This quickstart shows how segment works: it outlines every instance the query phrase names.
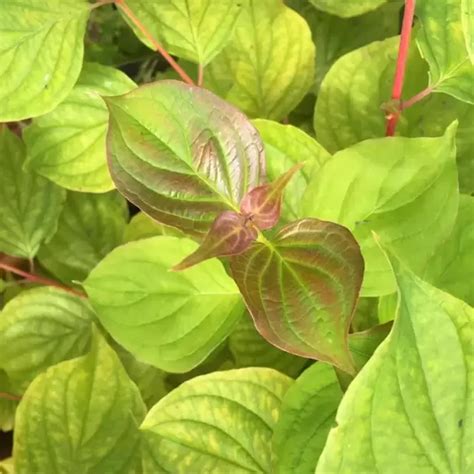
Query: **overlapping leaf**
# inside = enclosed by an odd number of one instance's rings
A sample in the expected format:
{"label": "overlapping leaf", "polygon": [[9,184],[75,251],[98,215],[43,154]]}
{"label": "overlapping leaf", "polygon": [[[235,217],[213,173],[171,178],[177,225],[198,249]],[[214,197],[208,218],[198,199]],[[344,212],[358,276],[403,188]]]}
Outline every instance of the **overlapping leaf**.
{"label": "overlapping leaf", "polygon": [[0,3],[0,72],[0,122],[14,121],[36,116],[49,112],[65,98],[74,85],[81,70],[83,55],[83,41],[89,9],[88,0],[29,0],[28,2],[4,1]]}
{"label": "overlapping leaf", "polygon": [[25,158],[25,148],[21,140],[4,126],[0,126],[0,251],[20,257],[33,258],[36,254],[42,242],[55,232],[59,215],[65,198],[65,192],[54,184],[32,172],[22,170]]}
{"label": "overlapping leaf", "polygon": [[311,38],[311,32],[305,19],[289,8],[280,0],[248,0],[244,4],[236,24],[236,28],[230,44],[212,62],[206,72],[206,84],[224,98],[239,107],[249,116],[278,120],[286,116],[301,100],[311,87],[314,77],[315,48]]}
{"label": "overlapping leaf", "polygon": [[[179,57],[204,65],[208,64],[224,47],[231,38],[233,29],[241,9],[242,3],[237,0],[156,0],[152,2],[145,0],[127,0],[127,5],[139,19],[151,34],[171,53]],[[133,29],[142,41],[149,46],[153,47],[138,29],[132,24]]]}
{"label": "overlapping leaf", "polygon": [[361,1],[345,0],[309,0],[311,4],[320,10],[325,11],[325,12],[345,18],[350,17],[357,16],[376,9],[388,1],[389,0],[365,0]]}
{"label": "overlapping leaf", "polygon": [[423,272],[437,248],[449,235],[456,218],[458,202],[457,176],[454,159],[455,150],[454,137],[456,129],[454,125],[447,129],[443,136],[435,138],[409,138],[395,137],[367,140],[335,154],[314,177],[308,187],[303,200],[303,210],[306,215],[337,222],[351,229],[361,246],[366,266],[362,296],[377,296],[391,293],[396,290],[392,271],[385,257],[370,233],[374,231],[391,244],[416,272]]}
{"label": "overlapping leaf", "polygon": [[76,280],[80,281],[84,280],[92,268],[115,247],[122,242],[128,216],[128,212],[125,200],[116,192],[101,194],[93,194],[69,192],[62,212],[59,219],[57,231],[49,241],[41,246],[38,256],[41,265],[61,280],[69,282]]}
{"label": "overlapping leaf", "polygon": [[2,312],[0,320],[0,369],[4,370],[15,384],[24,388],[32,381],[35,376],[54,364],[83,354],[89,347],[94,316],[88,304],[82,299],[65,291],[50,287],[43,287],[25,291],[7,303]]}
{"label": "overlapping leaf", "polygon": [[238,285],[260,334],[271,343],[283,350],[300,356],[328,361],[346,371],[353,372],[352,360],[347,347],[347,334],[362,280],[364,264],[357,243],[348,230],[339,225],[314,219],[304,219],[285,226],[272,241],[257,242],[248,251],[231,259],[232,274]]}
{"label": "overlapping leaf", "polygon": [[474,104],[474,65],[469,58],[473,51],[468,51],[466,40],[463,30],[463,11],[461,7],[461,0],[419,0],[417,4],[416,13],[421,25],[417,35],[417,40],[421,53],[428,63],[430,68],[430,87],[437,92],[443,92],[463,101]]}
{"label": "overlapping leaf", "polygon": [[77,84],[63,102],[51,112],[38,118],[26,129],[24,134],[28,152],[27,166],[65,188],[85,192],[104,192],[114,188],[107,166],[105,146],[108,115],[107,108],[100,95],[111,96],[125,93],[134,88],[135,84],[123,73],[115,69],[97,64],[85,64]]}
{"label": "overlapping leaf", "polygon": [[242,313],[243,309],[238,289],[219,261],[213,259],[179,273],[169,271],[171,267],[197,248],[197,244],[189,239],[161,236],[129,243],[117,248],[107,255],[90,274],[84,284],[93,306],[96,310],[99,320],[115,340],[139,359],[168,372],[186,372],[198,365],[229,335]]}
{"label": "overlapping leaf", "polygon": [[154,220],[146,214],[142,212],[140,212],[134,215],[126,227],[124,235],[124,243],[161,235],[168,235],[178,237],[183,237],[183,233],[175,228],[161,224]]}
{"label": "overlapping leaf", "polygon": [[137,387],[131,382],[113,350],[101,338],[94,342],[91,352],[82,357],[53,366],[35,379],[26,392],[18,409],[15,430],[14,449],[15,473],[28,473],[77,472],[78,468],[92,474],[115,473],[137,473],[140,461],[138,426],[144,418],[145,408]]}
{"label": "overlapping leaf", "polygon": [[462,9],[461,14],[461,18],[466,44],[467,50],[470,57],[471,63],[474,63],[474,4],[472,0],[461,0],[461,7]]}
{"label": "overlapping leaf", "polygon": [[282,398],[293,380],[271,369],[257,368],[248,368],[208,374],[186,382],[162,399],[149,412],[140,428],[144,439],[143,465],[145,474],[151,474],[159,472],[237,472],[242,473],[259,472],[268,473],[272,472],[271,440],[273,428],[278,418]]}
{"label": "overlapping leaf", "polygon": [[108,139],[108,155],[111,174],[119,191],[140,208],[159,221],[191,233],[203,233],[208,230],[216,216],[223,211],[236,209],[244,194],[259,183],[264,171],[263,148],[256,130],[239,111],[204,89],[188,86],[176,81],[161,81],[137,89],[121,97],[107,99],[111,115]]}
{"label": "overlapping leaf", "polygon": [[400,294],[399,312],[391,335],[385,340],[365,367],[349,387],[340,405],[336,419],[337,425],[331,432],[315,473],[394,472],[395,466],[398,472],[471,472],[474,467],[472,451],[472,432],[473,406],[469,399],[474,365],[472,354],[472,332],[474,312],[468,305],[422,281],[404,267],[392,255],[391,260],[394,267]]}

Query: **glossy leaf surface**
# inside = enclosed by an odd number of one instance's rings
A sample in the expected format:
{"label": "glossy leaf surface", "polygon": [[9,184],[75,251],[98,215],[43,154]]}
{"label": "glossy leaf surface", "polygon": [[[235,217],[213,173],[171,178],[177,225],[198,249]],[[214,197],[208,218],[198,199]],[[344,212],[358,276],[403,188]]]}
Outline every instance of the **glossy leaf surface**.
{"label": "glossy leaf surface", "polygon": [[65,188],[83,192],[105,192],[114,188],[108,169],[105,148],[108,113],[106,105],[100,96],[111,96],[125,93],[136,87],[133,81],[121,72],[115,69],[97,64],[85,64],[78,81],[74,88],[61,104],[51,112],[36,119],[24,134],[28,152],[27,166],[33,170]]}
{"label": "glossy leaf surface", "polygon": [[186,382],[166,396],[151,409],[140,428],[144,438],[144,474],[163,472],[187,473],[191,471],[200,472],[233,472],[237,473],[264,472],[271,472],[272,466],[271,440],[273,428],[278,418],[282,398],[293,380],[271,369],[257,368],[249,368],[213,373],[198,377]]}
{"label": "glossy leaf surface", "polygon": [[140,360],[166,371],[179,373],[189,371],[203,361],[229,334],[237,322],[243,310],[238,289],[231,278],[227,276],[221,263],[214,259],[179,273],[168,271],[176,262],[193,252],[198,245],[189,239],[161,236],[129,243],[115,249],[105,257],[89,275],[84,285],[100,321],[115,340]]}
{"label": "glossy leaf surface", "polygon": [[266,118],[279,120],[287,115],[301,100],[312,85],[314,73],[315,48],[311,38],[311,32],[304,18],[288,7],[280,0],[250,0],[243,2],[242,11],[238,19],[232,40],[210,65],[206,72],[206,85],[230,102],[236,105],[251,117]]}
{"label": "glossy leaf surface", "polygon": [[0,122],[14,121],[36,116],[49,112],[65,98],[72,88],[81,70],[83,54],[83,39],[90,7],[86,0],[31,0],[27,2],[2,1],[0,5],[0,16],[2,20],[0,27]]}
{"label": "glossy leaf surface", "polygon": [[57,231],[48,242],[42,245],[37,256],[41,265],[61,280],[69,282],[74,280],[81,281],[85,279],[92,268],[115,247],[121,243],[128,217],[128,209],[125,201],[116,191],[103,194],[93,194],[69,192],[66,201],[64,208],[59,218]]}
{"label": "glossy leaf surface", "polygon": [[108,140],[108,156],[111,175],[119,191],[132,202],[161,223],[173,226],[190,233],[203,233],[207,231],[218,214],[225,210],[234,210],[246,192],[259,183],[264,171],[263,147],[256,131],[243,114],[208,91],[175,81],[160,81],[137,89],[123,96],[107,99],[110,112],[110,122]]}
{"label": "glossy leaf surface", "polygon": [[139,437],[138,426],[144,418],[145,409],[137,388],[130,380],[113,350],[100,337],[87,355],[53,366],[35,379],[26,392],[18,409],[15,432],[14,449],[15,473],[30,473],[77,472],[78,465],[85,472],[93,474],[114,473],[135,474],[139,464]]}
{"label": "glossy leaf surface", "polygon": [[354,371],[347,345],[347,335],[362,280],[364,264],[357,243],[348,230],[339,225],[314,219],[304,219],[285,226],[272,241],[257,242],[243,254],[232,258],[231,263],[232,274],[238,285],[260,334],[271,343],[283,350],[301,356],[330,362],[348,372]]}
{"label": "glossy leaf surface", "polygon": [[332,430],[316,470],[317,474],[367,472],[469,472],[474,468],[472,452],[472,405],[469,401],[469,389],[474,371],[471,345],[474,311],[468,305],[422,281],[400,264],[395,257],[391,257],[400,293],[399,311],[392,333],[380,346],[372,358],[349,387],[338,410],[336,419],[337,427]]}
{"label": "glossy leaf surface", "polygon": [[0,125],[0,251],[20,257],[33,258],[36,254],[42,242],[55,232],[59,215],[65,198],[65,192],[54,184],[32,172],[22,170],[26,154],[24,145],[19,138],[5,127]]}

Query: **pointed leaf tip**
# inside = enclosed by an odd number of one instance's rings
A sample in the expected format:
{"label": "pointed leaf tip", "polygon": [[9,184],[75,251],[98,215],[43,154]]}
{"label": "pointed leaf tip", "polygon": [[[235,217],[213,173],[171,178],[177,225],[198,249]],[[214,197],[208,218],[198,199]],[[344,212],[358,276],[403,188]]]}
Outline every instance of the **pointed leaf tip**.
{"label": "pointed leaf tip", "polygon": [[281,202],[283,193],[285,188],[294,175],[306,164],[302,162],[295,165],[275,180],[274,182],[258,186],[249,191],[243,198],[240,205],[240,209],[243,214],[249,217],[256,226],[261,230],[269,229],[275,226],[279,220],[281,212]]}
{"label": "pointed leaf tip", "polygon": [[182,271],[203,261],[215,257],[237,255],[248,249],[251,244],[257,237],[257,232],[248,218],[232,211],[225,211],[216,218],[199,248],[179,263],[172,267],[171,271]]}

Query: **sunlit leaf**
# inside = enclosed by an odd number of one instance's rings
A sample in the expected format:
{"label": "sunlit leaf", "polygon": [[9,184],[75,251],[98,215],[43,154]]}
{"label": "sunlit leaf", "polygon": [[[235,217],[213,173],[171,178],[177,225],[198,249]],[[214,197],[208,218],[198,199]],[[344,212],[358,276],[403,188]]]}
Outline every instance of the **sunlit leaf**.
{"label": "sunlit leaf", "polygon": [[[18,400],[10,399],[10,397],[0,396],[0,432],[4,431],[5,432],[13,430],[16,410],[18,405]],[[0,393],[18,396],[15,389],[12,385],[5,371],[0,369]],[[2,470],[0,465],[0,474],[3,474]]]}
{"label": "sunlit leaf", "polygon": [[114,339],[138,359],[168,372],[186,372],[198,365],[229,335],[241,315],[243,310],[238,289],[219,261],[214,259],[203,262],[197,266],[178,273],[168,271],[176,262],[193,252],[199,246],[189,239],[161,236],[128,243],[115,249],[105,257],[89,275],[84,285],[100,321]]}
{"label": "sunlit leaf", "polygon": [[134,88],[135,84],[123,73],[115,69],[97,64],[86,64],[75,87],[62,103],[51,112],[38,118],[26,129],[24,134],[28,152],[27,166],[65,188],[85,192],[104,192],[114,188],[107,166],[105,146],[108,115],[107,108],[100,95],[109,96],[123,94]]}
{"label": "sunlit leaf", "polygon": [[303,210],[306,215],[337,222],[352,230],[361,247],[366,266],[362,291],[362,296],[377,296],[395,292],[395,283],[392,271],[384,255],[373,239],[372,231],[376,232],[398,252],[416,272],[423,272],[439,246],[448,236],[456,219],[458,204],[457,176],[454,159],[455,152],[454,137],[457,128],[454,124],[448,128],[443,136],[435,138],[413,138],[391,137],[367,140],[335,154],[314,177],[309,184],[303,200]]}
{"label": "sunlit leaf", "polygon": [[161,81],[137,89],[123,96],[107,99],[110,111],[108,146],[109,165],[112,177],[119,191],[132,202],[161,223],[173,226],[191,233],[203,233],[207,231],[218,214],[226,210],[235,210],[247,190],[259,184],[264,171],[263,148],[257,132],[243,114],[208,91],[175,81]]}
{"label": "sunlit leaf", "polygon": [[461,9],[462,7],[461,17],[466,44],[467,50],[470,57],[471,63],[474,63],[474,5],[473,0],[461,0]]}
{"label": "sunlit leaf", "polygon": [[239,254],[248,249],[252,243],[257,237],[257,232],[248,218],[238,213],[231,211],[225,211],[216,218],[209,231],[200,245],[195,251],[173,267],[173,271],[181,271],[210,258],[224,256],[230,256]]}
{"label": "sunlit leaf", "polygon": [[269,342],[283,350],[300,356],[328,361],[346,371],[353,372],[352,360],[347,347],[347,334],[357,300],[362,279],[364,266],[360,250],[355,240],[347,229],[339,225],[314,219],[304,219],[285,226],[272,241],[257,242],[247,251],[231,260],[232,274],[238,285],[259,332]]}
{"label": "sunlit leaf", "polygon": [[77,472],[78,468],[91,474],[118,473],[131,474],[136,473],[140,461],[138,427],[144,417],[145,408],[137,388],[129,379],[117,356],[102,338],[95,342],[89,354],[54,366],[36,378],[25,393],[18,409],[15,430],[14,449],[15,473],[62,473]]}
{"label": "sunlit leaf", "polygon": [[167,235],[179,237],[183,237],[183,233],[175,228],[161,224],[156,221],[143,212],[140,212],[134,215],[126,227],[123,239],[124,243],[161,235]]}
{"label": "sunlit leaf", "polygon": [[59,219],[57,231],[49,241],[41,246],[38,256],[41,265],[61,280],[70,282],[74,280],[83,281],[92,268],[115,247],[121,243],[125,229],[128,213],[125,200],[116,192],[101,194],[93,194],[69,192],[62,212]]}
{"label": "sunlit leaf", "polygon": [[356,1],[352,0],[309,0],[312,5],[321,10],[331,14],[346,18],[360,15],[367,12],[374,10],[388,1],[389,0],[360,0]]}
{"label": "sunlit leaf", "polygon": [[72,89],[81,70],[83,55],[83,41],[89,10],[89,3],[85,0],[31,0],[24,2],[6,0],[0,3],[0,72],[0,122],[14,121],[37,116],[48,112],[58,105]]}
{"label": "sunlit leaf", "polygon": [[42,242],[55,232],[59,215],[65,198],[65,192],[57,186],[32,172],[22,170],[25,157],[25,148],[21,140],[6,127],[0,125],[0,251],[20,257],[33,258],[36,254]]}
{"label": "sunlit leaf", "polygon": [[466,304],[422,281],[404,267],[392,255],[391,260],[394,267],[400,294],[399,310],[393,330],[361,372],[351,384],[344,396],[336,417],[337,427],[331,431],[316,470],[318,474],[367,472],[471,472],[474,467],[472,452],[472,431],[473,407],[469,400],[474,368],[472,353],[472,334],[474,310]]}
{"label": "sunlit leaf", "polygon": [[151,409],[140,428],[144,439],[144,453],[143,458],[145,474],[160,472],[188,473],[193,472],[237,473],[272,472],[271,440],[273,429],[278,418],[282,398],[293,380],[271,369],[259,368],[248,368],[208,374],[186,382],[166,396]]}
{"label": "sunlit leaf", "polygon": [[247,0],[243,5],[231,42],[226,47],[214,60],[205,71],[206,85],[230,102],[236,105],[251,117],[268,118],[278,120],[286,116],[301,100],[311,87],[314,77],[315,48],[311,38],[311,32],[305,19],[289,8],[280,0]]}

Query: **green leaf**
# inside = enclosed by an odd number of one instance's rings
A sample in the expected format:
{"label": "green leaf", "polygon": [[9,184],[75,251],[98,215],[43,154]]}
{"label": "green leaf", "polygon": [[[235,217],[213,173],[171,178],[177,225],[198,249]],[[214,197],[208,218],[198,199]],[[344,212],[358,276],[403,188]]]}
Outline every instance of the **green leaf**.
{"label": "green leaf", "polygon": [[5,459],[2,461],[0,461],[0,474],[14,474],[14,462],[12,457]]}
{"label": "green leaf", "polygon": [[267,118],[279,120],[286,116],[301,101],[312,85],[314,77],[315,48],[311,38],[311,32],[306,21],[293,10],[285,6],[281,0],[247,0],[238,19],[232,41],[210,65],[205,74],[206,85],[230,102],[236,105],[251,117]]}
{"label": "green leaf", "polygon": [[429,263],[425,279],[437,287],[474,306],[474,197],[461,194],[460,198],[458,216],[451,233],[447,239],[442,243]]}
{"label": "green leaf", "polygon": [[267,174],[269,181],[273,181],[294,165],[304,162],[304,167],[291,179],[286,188],[283,199],[282,216],[288,220],[302,217],[300,209],[301,199],[311,175],[317,171],[323,163],[330,158],[329,153],[311,137],[296,127],[289,125],[283,125],[273,121],[257,119],[253,121],[263,140],[265,149],[267,168]]}
{"label": "green leaf", "polygon": [[400,293],[399,311],[393,330],[349,387],[340,405],[336,419],[337,425],[331,432],[315,473],[396,472],[446,472],[467,473],[474,469],[474,459],[472,454],[473,406],[469,401],[473,373],[472,336],[473,309],[464,303],[422,281],[400,264],[395,257],[391,257]]}
{"label": "green leaf", "polygon": [[422,55],[428,63],[430,68],[429,79],[429,85],[436,92],[444,92],[462,101],[474,104],[474,90],[472,86],[474,79],[474,66],[471,62],[463,31],[461,0],[420,0],[416,6],[416,15],[421,25],[417,35],[417,41]]}
{"label": "green leaf", "polygon": [[308,361],[306,359],[298,357],[283,351],[271,345],[258,333],[252,320],[249,314],[245,313],[234,330],[228,338],[229,349],[233,357],[237,368],[248,367],[265,367],[272,368],[286,374],[291,377],[295,377],[299,375],[301,371]]}
{"label": "green leaf", "polygon": [[61,280],[69,282],[73,280],[83,281],[95,265],[123,240],[128,214],[126,202],[118,193],[114,192],[103,194],[92,194],[69,192],[67,196],[66,203],[59,219],[57,231],[47,243],[43,244],[38,253],[38,258],[42,266]]}
{"label": "green leaf", "polygon": [[140,212],[134,215],[126,227],[123,240],[124,243],[161,235],[166,235],[178,237],[183,237],[183,233],[175,228],[161,224],[154,220],[146,214],[142,212]]}
{"label": "green leaf", "polygon": [[[17,390],[12,385],[5,371],[0,369],[0,391],[4,395],[0,397],[0,432],[5,431],[3,432],[11,431],[14,426],[15,413],[19,402],[15,400],[5,397],[5,394],[12,395],[17,395]],[[0,473],[2,473],[1,464],[0,465]]]}
{"label": "green leaf", "polygon": [[454,123],[441,138],[413,138],[391,137],[367,140],[335,154],[312,179],[305,194],[302,206],[306,215],[339,223],[352,230],[361,247],[366,266],[362,296],[377,296],[393,292],[395,288],[393,273],[385,257],[373,239],[372,230],[378,234],[396,250],[415,272],[422,272],[432,257],[440,243],[447,238],[455,221],[458,205],[457,177],[454,160],[455,149],[454,138],[456,127]]}
{"label": "green leaf", "polygon": [[313,474],[319,457],[324,447],[328,433],[334,422],[337,409],[343,394],[334,370],[332,366],[322,363],[316,363],[304,371],[285,394],[281,407],[281,413],[274,431],[272,449],[275,455],[274,465],[276,474],[292,473],[305,474]]}
{"label": "green leaf", "polygon": [[191,240],[165,236],[161,236],[129,243],[115,249],[91,272],[84,285],[101,322],[114,339],[140,360],[168,372],[186,372],[201,363],[231,332],[242,312],[241,299],[237,288],[231,278],[227,276],[221,263],[214,259],[179,273],[169,272],[170,267],[195,250],[198,245]]}
{"label": "green leaf", "polygon": [[176,81],[161,81],[137,89],[121,97],[107,99],[110,112],[110,119],[108,139],[108,155],[111,174],[120,192],[149,215],[164,224],[173,226],[192,234],[206,233],[218,213],[226,210],[238,210],[237,206],[247,190],[257,185],[264,172],[263,148],[257,132],[243,114],[211,93],[201,88],[188,86]]}
{"label": "green leaf", "polygon": [[[381,107],[390,99],[399,41],[398,37],[381,42],[377,42],[345,55],[336,62],[323,81],[315,111],[314,124],[318,141],[332,153],[369,138],[377,138],[385,135],[385,118]],[[433,94],[421,102],[403,111],[397,130],[400,135],[412,137],[441,135],[449,124],[455,120],[459,121],[456,139],[458,165],[460,169],[461,188],[468,192],[474,191],[474,161],[471,156],[474,145],[474,107],[443,94]],[[414,46],[410,51],[407,67],[407,80],[404,87],[404,99],[411,97],[427,87],[427,67]]]}
{"label": "green leaf", "polygon": [[91,336],[92,323],[94,316],[89,306],[83,299],[59,289],[51,287],[42,287],[25,291],[7,303],[1,314],[0,321],[0,368],[4,370],[15,384],[25,388],[34,377],[49,367],[62,361],[82,355],[89,347]]}
{"label": "green leaf", "polygon": [[[155,0],[151,2],[144,0],[127,0],[127,5],[139,19],[151,34],[169,53],[205,66],[221,51],[231,38],[233,29],[241,9],[241,2],[234,0],[203,0],[190,2],[186,0]],[[132,28],[140,39],[150,48],[155,49],[154,45],[131,23]]]}
{"label": "green leaf", "polygon": [[145,473],[168,472],[184,473],[195,472],[249,473],[259,472],[272,473],[271,446],[272,431],[278,418],[282,398],[291,384],[291,379],[271,369],[257,368],[249,368],[214,373],[195,378],[185,383],[162,399],[148,414],[140,428],[146,445],[143,459]]}
{"label": "green leaf", "polygon": [[22,169],[25,158],[25,148],[21,140],[6,127],[0,125],[0,251],[19,257],[32,258],[36,255],[41,243],[55,232],[59,215],[65,198],[65,192],[57,186],[36,174]]}
{"label": "green leaf", "polygon": [[121,72],[112,68],[96,64],[86,64],[75,87],[62,103],[51,112],[38,118],[26,129],[24,134],[28,152],[27,166],[65,188],[85,192],[105,192],[114,188],[107,166],[105,145],[108,116],[107,108],[100,95],[108,96],[122,94],[135,88],[134,82]]}
{"label": "green leaf", "polygon": [[339,225],[314,219],[304,219],[292,223],[282,228],[272,241],[263,240],[254,244],[249,250],[231,259],[232,274],[239,287],[258,330],[267,341],[281,349],[299,356],[327,361],[348,372],[354,372],[347,344],[347,334],[356,304],[362,279],[364,266],[359,246],[348,230]]}
{"label": "green leaf", "polygon": [[116,473],[132,474],[138,472],[139,456],[139,435],[138,426],[144,418],[145,408],[137,388],[129,379],[117,356],[102,338],[97,337],[89,354],[54,366],[36,378],[27,390],[18,409],[15,429],[14,448],[15,470],[19,473],[69,473],[81,471],[93,474]]}
{"label": "green leaf", "polygon": [[462,7],[461,17],[466,46],[470,59],[471,63],[474,63],[474,4],[473,0],[461,0],[461,9]]}
{"label": "green leaf", "polygon": [[363,297],[364,298],[359,298],[351,325],[351,329],[356,332],[363,331],[369,329],[375,325],[379,324],[378,313],[378,306],[379,298],[375,298]]}
{"label": "green leaf", "polygon": [[0,16],[2,20],[0,27],[0,104],[0,122],[15,121],[44,114],[55,108],[67,95],[74,85],[81,70],[83,55],[83,39],[90,6],[86,0],[30,0],[26,2],[2,1],[0,5]]}
{"label": "green leaf", "polygon": [[389,0],[365,0],[361,1],[347,0],[309,0],[312,5],[322,11],[345,18],[350,17],[357,16],[376,9],[388,1]]}

